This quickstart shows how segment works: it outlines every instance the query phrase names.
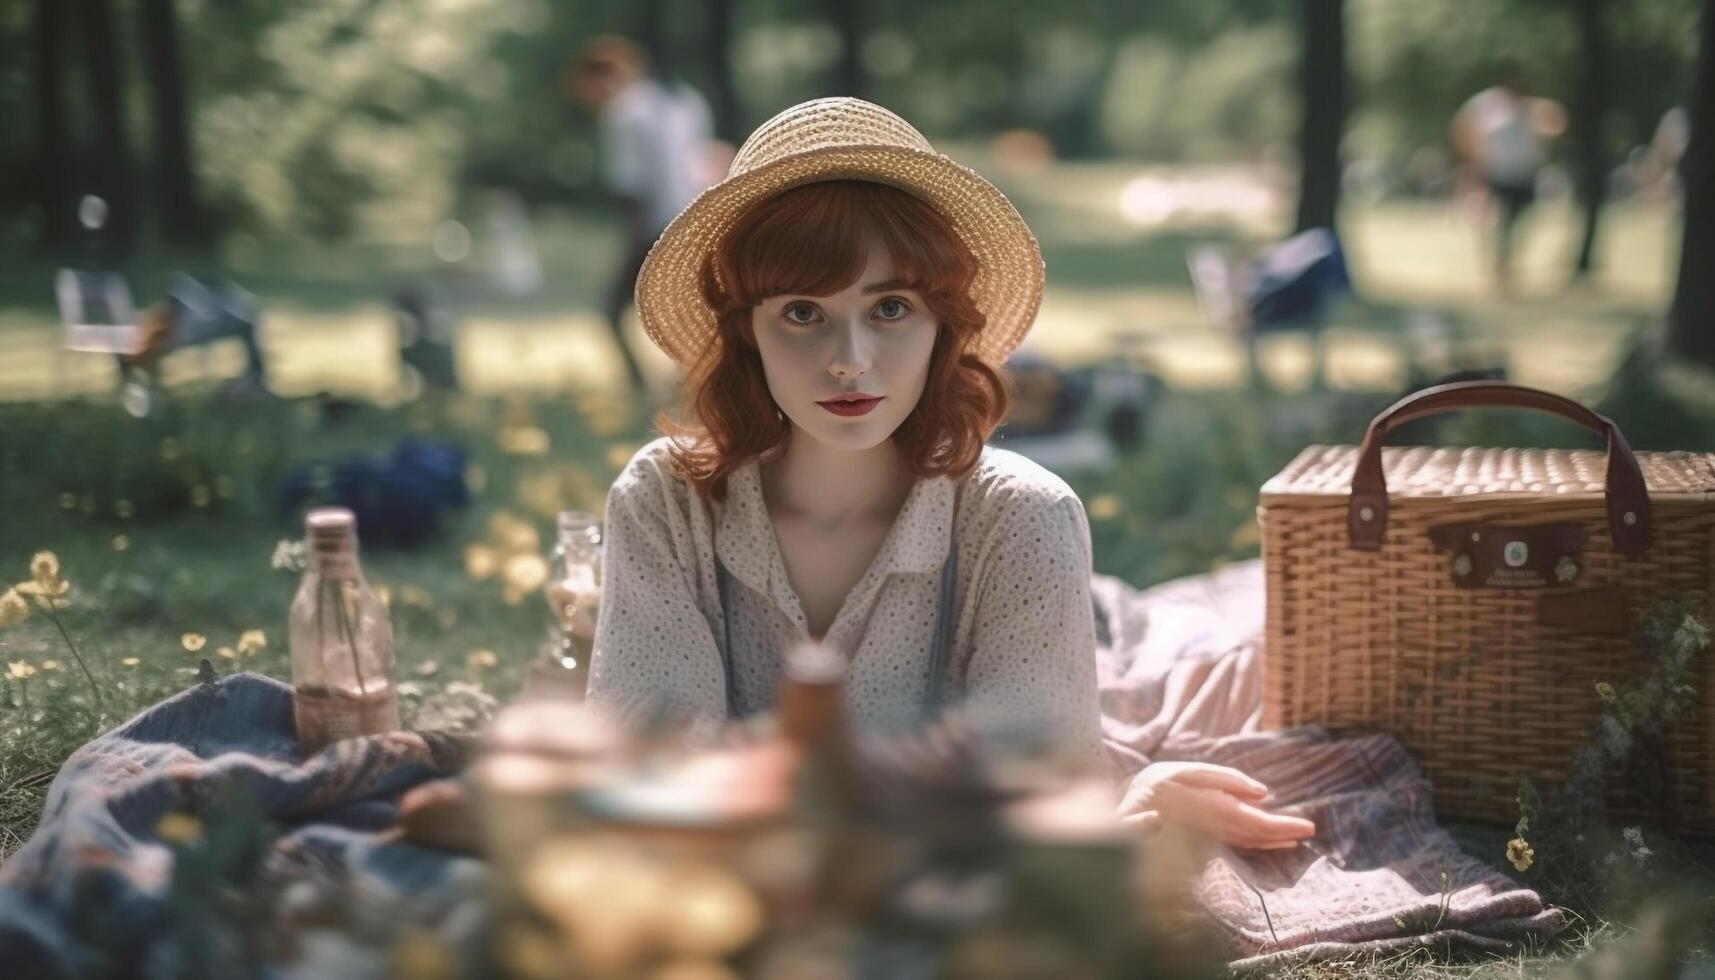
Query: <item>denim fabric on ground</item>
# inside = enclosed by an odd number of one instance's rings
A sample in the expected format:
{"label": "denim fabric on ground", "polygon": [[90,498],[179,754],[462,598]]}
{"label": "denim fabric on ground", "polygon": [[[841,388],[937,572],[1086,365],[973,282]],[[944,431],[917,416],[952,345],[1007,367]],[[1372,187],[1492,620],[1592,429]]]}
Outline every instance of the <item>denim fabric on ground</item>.
{"label": "denim fabric on ground", "polygon": [[[290,687],[261,675],[242,673],[186,689],[82,747],[67,760],[50,788],[40,826],[28,843],[0,868],[0,960],[19,976],[253,976],[258,959],[299,965],[268,970],[266,975],[291,976],[311,967],[327,976],[329,948],[343,949],[341,972],[379,972],[390,935],[409,926],[471,929],[483,889],[483,864],[389,839],[399,797],[412,786],[460,771],[470,754],[469,740],[435,733],[398,733],[347,740],[305,758],[295,737]],[[278,922],[282,916],[325,926],[322,936],[297,952],[258,949],[258,922]]]}

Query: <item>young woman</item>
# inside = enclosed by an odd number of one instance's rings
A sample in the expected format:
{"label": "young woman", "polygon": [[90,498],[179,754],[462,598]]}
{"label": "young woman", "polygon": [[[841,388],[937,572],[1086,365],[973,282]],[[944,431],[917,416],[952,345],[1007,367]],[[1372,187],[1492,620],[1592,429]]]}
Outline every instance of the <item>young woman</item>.
{"label": "young woman", "polygon": [[[783,651],[808,637],[846,655],[848,711],[862,724],[897,727],[954,702],[977,733],[1027,727],[1050,735],[1077,766],[1104,768],[1095,671],[1089,528],[1081,501],[1062,480],[1021,456],[983,444],[1005,417],[1009,401],[1000,366],[1030,328],[1039,305],[1044,269],[1035,240],[1008,199],[975,172],[938,153],[905,121],[873,104],[841,97],[797,105],[759,127],[739,151],[726,180],[709,189],[673,221],[652,249],[637,282],[637,306],[650,339],[686,368],[687,424],[658,419],[667,436],[640,449],[610,490],[606,509],[605,584],[589,687],[589,699],[627,714],[669,712],[708,719],[740,717],[769,708]],[[1181,815],[1258,846],[1296,840],[1306,823],[1257,811],[1260,786],[1233,770],[1183,765],[1130,780],[1129,806],[1146,822]]]}

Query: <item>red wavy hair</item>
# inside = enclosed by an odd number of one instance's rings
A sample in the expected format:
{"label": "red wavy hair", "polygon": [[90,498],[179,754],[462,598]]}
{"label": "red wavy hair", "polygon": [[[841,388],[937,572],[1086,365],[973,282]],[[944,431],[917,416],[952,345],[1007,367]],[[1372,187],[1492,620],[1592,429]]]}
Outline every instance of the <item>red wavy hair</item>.
{"label": "red wavy hair", "polygon": [[962,477],[975,466],[985,441],[1006,417],[1012,396],[1005,376],[969,351],[987,321],[969,294],[979,263],[943,216],[928,202],[893,186],[861,180],[834,180],[801,185],[761,201],[744,214],[703,264],[700,291],[717,318],[717,334],[688,372],[681,394],[695,421],[682,425],[660,412],[655,421],[663,433],[676,437],[670,451],[673,468],[705,498],[724,500],[730,474],[753,458],[777,459],[791,431],[789,421],[772,399],[750,327],[753,308],[766,298],[789,294],[827,296],[851,286],[865,270],[868,242],[877,239],[887,248],[899,277],[920,295],[939,325],[922,397],[891,437],[913,475]]}

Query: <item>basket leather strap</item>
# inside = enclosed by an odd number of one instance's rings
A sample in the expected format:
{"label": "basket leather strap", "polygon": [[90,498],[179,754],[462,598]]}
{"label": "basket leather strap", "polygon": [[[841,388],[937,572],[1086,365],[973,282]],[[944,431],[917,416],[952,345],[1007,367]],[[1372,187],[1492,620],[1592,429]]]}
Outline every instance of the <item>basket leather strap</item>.
{"label": "basket leather strap", "polygon": [[1373,419],[1361,445],[1352,479],[1348,511],[1349,541],[1353,550],[1378,551],[1384,539],[1389,499],[1381,459],[1382,441],[1398,426],[1423,417],[1466,408],[1509,407],[1539,411],[1563,417],[1605,436],[1607,444],[1605,491],[1610,533],[1617,552],[1635,557],[1648,549],[1651,541],[1650,503],[1645,479],[1633,451],[1613,421],[1567,398],[1533,388],[1502,382],[1476,381],[1440,385],[1406,396]]}

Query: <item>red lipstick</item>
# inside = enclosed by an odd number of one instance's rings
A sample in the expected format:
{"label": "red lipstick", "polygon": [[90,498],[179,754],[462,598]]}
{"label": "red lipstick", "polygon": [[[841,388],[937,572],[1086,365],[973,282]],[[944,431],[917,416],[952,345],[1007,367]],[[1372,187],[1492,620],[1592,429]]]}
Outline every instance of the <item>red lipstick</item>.
{"label": "red lipstick", "polygon": [[869,396],[858,393],[850,393],[817,403],[832,414],[848,417],[862,416],[870,412],[882,399],[881,397]]}

